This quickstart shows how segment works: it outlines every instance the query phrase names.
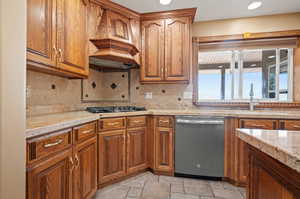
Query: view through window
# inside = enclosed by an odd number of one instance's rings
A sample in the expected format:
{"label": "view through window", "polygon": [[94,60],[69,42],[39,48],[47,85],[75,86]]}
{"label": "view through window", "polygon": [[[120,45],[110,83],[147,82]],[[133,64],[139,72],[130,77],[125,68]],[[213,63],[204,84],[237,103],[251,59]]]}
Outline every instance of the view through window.
{"label": "view through window", "polygon": [[258,100],[273,101],[292,101],[292,92],[293,48],[278,48],[276,49],[254,49],[227,51],[199,52],[198,88],[198,101],[217,100],[225,100],[223,101],[234,100],[241,101],[250,99],[250,93],[251,85],[253,85],[254,91],[254,99]]}

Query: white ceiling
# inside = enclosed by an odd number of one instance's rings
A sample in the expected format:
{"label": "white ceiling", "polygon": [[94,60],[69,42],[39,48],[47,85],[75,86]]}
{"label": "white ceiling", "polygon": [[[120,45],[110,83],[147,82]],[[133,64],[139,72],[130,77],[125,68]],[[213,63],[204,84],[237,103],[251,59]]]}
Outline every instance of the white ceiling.
{"label": "white ceiling", "polygon": [[249,11],[247,8],[249,3],[258,0],[172,0],[171,4],[165,6],[160,4],[158,0],[111,0],[131,9],[142,13],[147,12],[151,12],[169,10],[176,9],[198,7],[196,16],[195,21],[203,21],[221,19],[235,18],[266,15],[285,13],[296,12],[300,12],[300,0],[261,0],[263,3],[262,7],[261,7],[256,10]]}

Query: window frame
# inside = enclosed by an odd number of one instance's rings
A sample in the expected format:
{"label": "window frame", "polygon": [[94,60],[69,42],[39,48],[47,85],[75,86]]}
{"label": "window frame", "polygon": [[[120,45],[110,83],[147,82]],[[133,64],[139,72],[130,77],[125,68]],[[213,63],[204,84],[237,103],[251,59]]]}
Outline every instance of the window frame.
{"label": "window frame", "polygon": [[[198,100],[198,60],[199,46],[199,42],[194,38],[192,47],[193,51],[193,68],[192,72],[193,76],[193,104],[196,106],[212,107],[217,108],[217,107],[230,108],[249,108],[249,99],[239,100]],[[288,71],[289,79],[288,86],[289,84],[289,100],[281,101],[270,99],[269,100],[263,99],[256,101],[257,103],[256,108],[300,108],[300,103],[294,101],[293,75],[294,69],[294,62],[295,56],[294,49],[289,50],[289,60],[290,62]],[[234,78],[237,78],[232,75],[232,84],[234,84]],[[276,64],[280,65],[280,62],[276,62]],[[230,95],[235,95],[232,91]],[[276,57],[280,59],[279,55]],[[285,49],[284,48],[279,49]]]}

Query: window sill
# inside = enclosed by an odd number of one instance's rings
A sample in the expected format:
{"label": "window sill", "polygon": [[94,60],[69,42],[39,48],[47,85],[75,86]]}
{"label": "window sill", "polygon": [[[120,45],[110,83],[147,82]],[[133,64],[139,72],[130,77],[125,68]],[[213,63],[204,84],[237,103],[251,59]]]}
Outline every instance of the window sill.
{"label": "window sill", "polygon": [[[195,100],[193,103],[195,106],[204,107],[226,108],[248,108],[249,106],[250,101],[230,101],[232,102],[226,101],[199,101],[195,102]],[[253,102],[256,103],[255,108],[259,109],[274,108],[282,108],[286,109],[295,108],[300,108],[300,102],[267,102],[259,101],[261,102],[255,101]]]}

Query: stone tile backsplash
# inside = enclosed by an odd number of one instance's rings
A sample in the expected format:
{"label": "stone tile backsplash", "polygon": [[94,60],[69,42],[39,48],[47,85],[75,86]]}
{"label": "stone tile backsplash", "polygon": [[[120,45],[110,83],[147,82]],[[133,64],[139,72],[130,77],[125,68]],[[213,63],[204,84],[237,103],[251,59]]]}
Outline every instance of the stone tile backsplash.
{"label": "stone tile backsplash", "polygon": [[[120,99],[120,93],[124,93],[124,95],[130,99],[130,102],[106,102],[84,103],[81,99],[81,80],[74,80],[50,75],[32,71],[27,71],[27,96],[26,100],[27,110],[27,115],[29,116],[61,112],[83,110],[89,106],[99,106],[122,105],[128,105],[145,106],[149,109],[192,109],[197,108],[192,105],[192,99],[184,99],[184,92],[192,93],[192,84],[140,84],[139,79],[139,70],[132,68],[130,77],[131,79],[130,92],[130,96],[126,96],[127,86],[122,85],[116,94],[112,93],[114,92],[102,91],[96,88],[93,94],[93,89],[89,89],[89,95],[97,99],[98,97],[102,99],[105,94],[110,95],[109,97],[113,99]],[[145,99],[145,93],[152,93],[152,99]],[[91,76],[94,76],[96,72],[92,70],[90,70]],[[110,77],[103,81],[109,82]],[[115,97],[114,95],[119,95]]]}

